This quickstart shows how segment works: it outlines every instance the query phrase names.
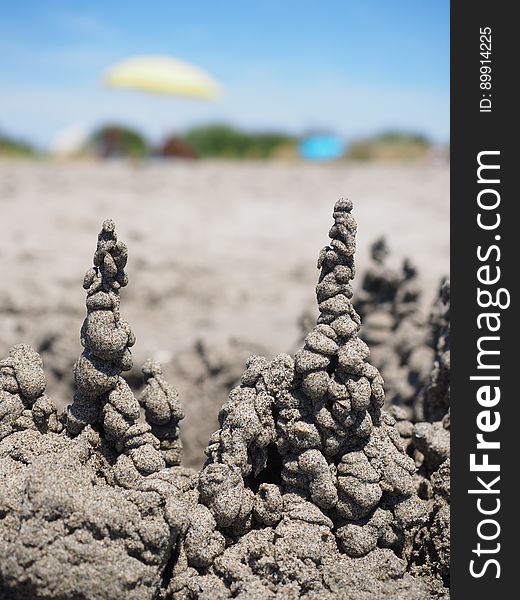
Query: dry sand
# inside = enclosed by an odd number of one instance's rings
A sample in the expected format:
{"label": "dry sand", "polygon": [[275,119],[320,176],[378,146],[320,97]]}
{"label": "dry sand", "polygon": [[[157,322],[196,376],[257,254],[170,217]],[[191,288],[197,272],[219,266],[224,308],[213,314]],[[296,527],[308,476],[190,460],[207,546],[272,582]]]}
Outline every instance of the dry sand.
{"label": "dry sand", "polygon": [[[395,164],[347,164],[321,165],[248,162],[102,162],[0,161],[0,319],[0,356],[6,356],[10,345],[23,341],[41,348],[42,337],[52,331],[60,335],[71,365],[80,353],[79,332],[84,313],[83,273],[91,263],[97,233],[104,218],[114,218],[120,238],[129,246],[129,286],[122,292],[122,312],[138,338],[133,352],[137,366],[150,356],[167,363],[200,339],[219,346],[232,338],[246,341],[244,359],[257,344],[270,356],[293,349],[298,337],[298,319],[304,309],[315,309],[316,254],[330,225],[330,207],[342,194],[353,199],[358,228],[356,262],[361,273],[367,263],[369,245],[378,235],[385,234],[396,261],[410,255],[420,271],[420,283],[430,302],[449,267],[449,171],[447,163]],[[203,406],[186,406],[194,401],[182,381],[171,380],[180,390],[188,416],[183,424],[185,439],[197,431],[195,448],[206,443],[223,397],[214,398]],[[55,388],[51,376],[47,389],[60,406],[71,401],[63,389]],[[203,412],[205,424],[198,428],[191,416]],[[194,465],[189,443],[185,445],[189,463]]]}
{"label": "dry sand", "polygon": [[[90,262],[96,235],[104,218],[114,218],[121,238],[129,245],[129,288],[123,295],[123,310],[139,339],[135,351],[138,356],[159,350],[174,352],[202,336],[211,339],[238,337],[252,340],[275,352],[286,351],[296,337],[296,321],[303,308],[314,305],[315,254],[328,227],[330,207],[339,196],[347,195],[354,201],[356,218],[359,224],[357,266],[362,271],[370,242],[384,233],[396,258],[411,256],[419,268],[422,285],[432,296],[449,265],[449,173],[447,165],[291,165],[264,163],[188,162],[133,165],[125,162],[81,163],[31,162],[0,162],[0,266],[2,278],[1,304],[48,315],[64,309],[83,312],[82,274]],[[0,351],[5,354],[7,340],[0,340]]]}

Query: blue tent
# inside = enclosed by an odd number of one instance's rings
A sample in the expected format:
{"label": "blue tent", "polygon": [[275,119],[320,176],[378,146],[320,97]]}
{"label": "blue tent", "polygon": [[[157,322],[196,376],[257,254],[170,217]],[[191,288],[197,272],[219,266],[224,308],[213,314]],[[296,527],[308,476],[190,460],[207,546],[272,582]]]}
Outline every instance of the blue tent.
{"label": "blue tent", "polygon": [[345,149],[345,142],[338,136],[331,134],[314,134],[308,136],[301,141],[298,148],[299,153],[301,157],[307,160],[320,161],[332,160],[340,158],[344,155]]}

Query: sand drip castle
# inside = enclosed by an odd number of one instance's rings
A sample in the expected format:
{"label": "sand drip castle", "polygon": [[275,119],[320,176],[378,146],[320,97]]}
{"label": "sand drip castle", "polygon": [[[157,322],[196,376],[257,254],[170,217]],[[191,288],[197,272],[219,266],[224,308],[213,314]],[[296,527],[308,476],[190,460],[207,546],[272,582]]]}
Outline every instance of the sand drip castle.
{"label": "sand drip castle", "polygon": [[182,446],[178,432],[183,413],[178,393],[163,377],[160,364],[148,360],[142,368],[144,389],[136,397],[123,376],[132,366],[131,348],[136,340],[120,309],[121,289],[126,286],[127,248],[117,238],[113,221],[104,221],[91,268],[85,274],[86,316],[81,331],[82,353],[74,367],[75,394],[72,403],[60,414],[45,393],[45,377],[41,357],[28,345],[14,345],[0,369],[0,599],[244,599],[406,599],[447,598],[449,594],[449,285],[445,284],[432,316],[434,368],[414,398],[423,421],[409,421],[410,412],[397,406],[385,411],[385,384],[379,370],[369,362],[369,348],[360,336],[361,320],[353,305],[353,289],[356,224],[349,199],[335,204],[329,244],[319,254],[317,295],[319,318],[294,357],[284,353],[271,360],[251,355],[238,386],[232,390],[219,415],[219,428],[208,441],[205,464],[200,472],[182,467]]}
{"label": "sand drip castle", "polygon": [[[130,370],[132,366],[130,348],[136,341],[128,323],[120,317],[120,289],[127,285],[127,276],[124,271],[127,260],[127,247],[116,239],[114,222],[104,221],[94,258],[94,266],[86,273],[83,286],[87,291],[87,314],[81,330],[81,340],[84,350],[74,368],[76,391],[73,404],[69,408],[66,419],[66,430],[72,436],[77,435],[88,425],[101,427],[106,441],[118,452],[130,457],[134,466],[140,473],[149,474],[180,463],[181,444],[178,438],[178,423],[183,416],[177,392],[161,376],[161,367],[149,360],[142,368],[147,384],[141,398],[137,400],[126,382],[121,376],[121,372]],[[140,404],[146,409],[146,423],[139,423]]]}

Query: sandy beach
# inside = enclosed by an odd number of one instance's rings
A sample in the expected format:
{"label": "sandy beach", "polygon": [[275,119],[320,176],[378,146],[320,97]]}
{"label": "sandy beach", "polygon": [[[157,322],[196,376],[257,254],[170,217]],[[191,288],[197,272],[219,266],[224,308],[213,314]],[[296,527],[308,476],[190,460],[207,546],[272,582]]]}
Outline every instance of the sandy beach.
{"label": "sandy beach", "polygon": [[[250,163],[109,163],[2,162],[0,341],[0,371],[0,515],[0,598],[59,598],[195,600],[241,598],[448,599],[450,555],[450,285],[438,283],[448,270],[448,168],[441,165],[329,165]],[[387,263],[384,243],[370,244],[384,233],[392,253]],[[321,272],[317,287],[316,256]]]}
{"label": "sandy beach", "polygon": [[[289,165],[265,163],[187,162],[157,164],[20,162],[0,162],[0,254],[2,278],[1,305],[40,316],[32,324],[37,329],[44,314],[83,310],[82,274],[90,262],[100,224],[107,217],[114,219],[120,236],[129,247],[129,285],[123,296],[123,310],[138,335],[137,354],[162,350],[173,352],[202,336],[217,340],[225,336],[249,339],[280,353],[294,341],[299,313],[314,303],[315,255],[326,239],[332,205],[340,195],[352,198],[358,223],[357,268],[362,272],[371,241],[384,233],[396,261],[410,255],[419,270],[421,284],[431,297],[441,277],[449,271],[449,174],[447,165]],[[2,336],[2,352],[9,341]],[[27,331],[29,343],[34,333]]]}
{"label": "sandy beach", "polygon": [[[130,323],[138,339],[132,353],[139,367],[149,355],[167,364],[167,371],[183,397],[187,416],[183,424],[188,460],[191,446],[204,445],[216,422],[217,411],[226,396],[201,399],[173,367],[168,366],[202,338],[211,348],[227,348],[230,339],[241,340],[241,351],[228,358],[239,374],[246,356],[257,349],[270,356],[293,349],[299,336],[298,320],[304,310],[315,310],[316,255],[327,239],[332,206],[341,195],[352,198],[358,229],[357,270],[362,274],[368,263],[370,243],[384,233],[396,263],[410,256],[417,267],[427,309],[449,267],[449,170],[447,164],[342,164],[320,165],[249,162],[108,162],[0,161],[0,257],[2,285],[0,292],[0,355],[6,355],[11,344],[24,341],[33,345],[42,353],[47,369],[55,371],[56,377],[49,376],[48,392],[62,406],[70,401],[67,387],[59,385],[81,351],[79,332],[84,313],[83,275],[91,261],[101,223],[110,216],[116,223],[118,235],[129,247],[129,284],[122,294],[122,314]],[[196,416],[204,415],[202,427]]]}

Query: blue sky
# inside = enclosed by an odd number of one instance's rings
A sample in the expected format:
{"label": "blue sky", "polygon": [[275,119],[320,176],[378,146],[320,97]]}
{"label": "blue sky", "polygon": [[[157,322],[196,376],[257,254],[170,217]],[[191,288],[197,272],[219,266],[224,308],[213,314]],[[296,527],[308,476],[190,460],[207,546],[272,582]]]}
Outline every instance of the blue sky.
{"label": "blue sky", "polygon": [[[166,131],[179,130],[200,122],[225,121],[251,129],[283,129],[297,134],[313,129],[331,129],[349,139],[391,128],[421,131],[440,143],[449,140],[449,0],[364,0],[322,1],[298,0],[250,2],[228,0],[170,1],[29,1],[3,3],[0,31],[0,129],[47,146],[60,131],[89,128],[107,121],[123,122],[138,127],[154,139]],[[168,54],[193,63],[210,72],[223,86],[226,94],[217,104],[103,89],[99,81],[104,70],[116,61],[137,54]]]}

